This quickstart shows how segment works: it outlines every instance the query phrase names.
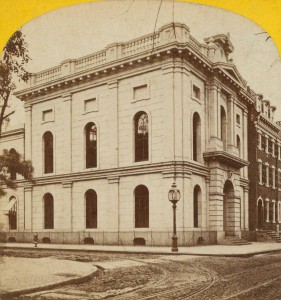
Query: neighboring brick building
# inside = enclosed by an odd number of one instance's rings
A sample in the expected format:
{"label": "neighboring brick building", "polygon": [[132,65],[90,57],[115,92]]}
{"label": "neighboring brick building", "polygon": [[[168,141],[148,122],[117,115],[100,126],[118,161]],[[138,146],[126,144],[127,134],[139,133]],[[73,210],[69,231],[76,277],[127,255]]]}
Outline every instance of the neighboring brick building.
{"label": "neighboring brick building", "polygon": [[255,103],[249,111],[250,115],[248,127],[249,131],[248,147],[250,164],[249,169],[250,191],[249,204],[250,210],[249,221],[249,228],[252,232],[257,229],[274,229],[276,224],[281,221],[281,143],[280,132],[281,128],[279,124],[274,122],[274,112],[276,108],[270,105],[269,101],[263,99],[262,95],[256,95]]}
{"label": "neighboring brick building", "polygon": [[[0,218],[3,234],[19,241],[30,240],[34,230],[46,241],[82,243],[91,237],[99,244],[131,244],[145,240],[147,245],[171,245],[172,207],[166,196],[174,180],[182,195],[177,209],[177,221],[179,245],[196,244],[200,236],[207,243],[218,243],[226,236],[240,235],[249,230],[248,217],[248,106],[252,105],[255,99],[229,57],[234,48],[228,35],[221,34],[208,38],[201,44],[192,37],[188,27],[183,24],[173,23],[162,27],[154,33],[123,43],[115,43],[98,52],[76,60],[68,60],[55,67],[33,75],[29,87],[16,93],[25,104],[25,117],[24,154],[26,159],[31,159],[35,168],[33,184],[23,182],[17,191],[12,192],[17,200],[17,228],[12,230],[6,215]],[[1,201],[3,211],[12,195],[8,193],[7,202]]]}

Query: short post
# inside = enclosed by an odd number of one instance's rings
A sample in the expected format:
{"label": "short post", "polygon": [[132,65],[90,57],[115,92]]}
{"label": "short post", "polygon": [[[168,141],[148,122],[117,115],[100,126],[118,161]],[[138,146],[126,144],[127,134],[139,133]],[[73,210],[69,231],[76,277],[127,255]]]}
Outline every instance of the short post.
{"label": "short post", "polygon": [[177,241],[178,240],[176,228],[176,205],[179,200],[181,196],[180,192],[177,188],[176,184],[174,183],[173,183],[171,188],[168,193],[168,197],[169,201],[174,205],[172,205],[173,211],[173,230],[172,243],[172,247],[171,251],[174,252],[178,252],[178,248]]}

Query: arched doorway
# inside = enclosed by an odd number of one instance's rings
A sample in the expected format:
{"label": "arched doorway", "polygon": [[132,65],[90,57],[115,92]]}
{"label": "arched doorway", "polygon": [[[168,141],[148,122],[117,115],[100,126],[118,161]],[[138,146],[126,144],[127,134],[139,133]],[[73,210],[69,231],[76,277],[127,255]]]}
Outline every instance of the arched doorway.
{"label": "arched doorway", "polygon": [[258,229],[262,229],[263,227],[263,203],[261,199],[258,200],[257,215],[257,221]]}
{"label": "arched doorway", "polygon": [[228,179],[225,183],[223,191],[224,195],[223,206],[223,230],[225,231],[225,235],[228,236],[235,235],[235,204],[234,206],[235,201],[234,188],[232,182]]}

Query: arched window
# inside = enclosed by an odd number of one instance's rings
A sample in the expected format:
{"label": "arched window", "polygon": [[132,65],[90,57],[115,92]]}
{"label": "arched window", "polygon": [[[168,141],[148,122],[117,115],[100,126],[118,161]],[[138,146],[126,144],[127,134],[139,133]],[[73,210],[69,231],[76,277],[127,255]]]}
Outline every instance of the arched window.
{"label": "arched window", "polygon": [[[10,179],[12,180],[16,180],[17,178],[17,174],[15,170],[15,168],[14,170],[11,166],[9,171],[10,173]],[[12,156],[16,156],[17,154],[16,150],[13,148],[12,147],[9,151],[9,152]]]}
{"label": "arched window", "polygon": [[138,228],[148,228],[149,226],[149,192],[146,186],[142,185],[140,185],[135,188],[135,193],[134,191],[135,197],[135,227]]}
{"label": "arched window", "polygon": [[51,132],[48,131],[44,133],[43,138],[44,156],[44,173],[53,173],[53,156],[54,158],[53,151],[53,136]]}
{"label": "arched window", "polygon": [[195,113],[193,116],[193,160],[196,161],[200,161],[201,151],[201,122],[200,117],[198,113]]}
{"label": "arched window", "polygon": [[9,200],[9,204],[10,208],[8,213],[9,221],[9,229],[13,230],[17,229],[17,200],[13,195]]}
{"label": "arched window", "polygon": [[199,186],[197,184],[194,188],[193,195],[193,224],[194,228],[196,228],[201,227],[201,190]]}
{"label": "arched window", "polygon": [[223,141],[223,149],[226,150],[227,140],[227,122],[225,110],[222,105],[221,108],[221,128],[220,132],[221,136],[221,140]]}
{"label": "arched window", "polygon": [[44,229],[53,229],[54,227],[54,200],[52,194],[48,193],[46,194],[45,194],[43,199],[44,203]]}
{"label": "arched window", "polygon": [[236,139],[236,145],[238,150],[239,156],[240,158],[241,156],[241,145],[240,138],[237,134]]}
{"label": "arched window", "polygon": [[89,123],[85,126],[86,146],[86,168],[92,168],[97,167],[97,128],[95,124],[93,123]]}
{"label": "arched window", "polygon": [[144,112],[139,112],[135,115],[134,119],[135,135],[135,162],[148,160],[149,155],[148,144],[149,131],[148,120],[148,115]]}
{"label": "arched window", "polygon": [[87,191],[86,191],[85,195],[86,207],[86,228],[97,228],[97,195],[95,191],[91,189]]}

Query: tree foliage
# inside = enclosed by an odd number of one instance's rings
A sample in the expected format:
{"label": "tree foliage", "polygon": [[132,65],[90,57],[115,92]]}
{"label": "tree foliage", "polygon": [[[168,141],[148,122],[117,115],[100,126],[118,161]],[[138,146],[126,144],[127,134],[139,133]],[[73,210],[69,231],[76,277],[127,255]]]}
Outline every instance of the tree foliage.
{"label": "tree foliage", "polygon": [[[25,41],[24,36],[21,30],[17,30],[11,37],[5,46],[2,55],[0,63],[0,140],[1,138],[3,122],[9,118],[15,111],[13,110],[8,112],[10,97],[16,87],[15,81],[22,81],[27,82],[31,74],[24,68],[30,59],[28,55],[27,43]],[[0,196],[5,194],[5,187],[14,189],[18,186],[11,174],[20,174],[26,180],[32,181],[33,168],[30,161],[25,161],[18,152],[14,151],[3,150],[3,154],[0,157]]]}
{"label": "tree foliage", "polygon": [[27,44],[25,41],[24,36],[21,30],[17,30],[11,37],[8,41],[3,50],[2,57],[0,64],[0,124],[0,139],[1,137],[3,122],[16,111],[13,110],[8,112],[6,112],[9,105],[10,96],[16,87],[15,80],[27,82],[31,74],[24,68],[30,59],[28,52]]}
{"label": "tree foliage", "polygon": [[20,175],[25,179],[31,181],[32,181],[32,177],[33,169],[31,162],[23,160],[22,156],[16,151],[9,151],[5,149],[0,157],[0,196],[5,195],[4,187],[5,189],[5,187],[13,189],[17,189],[17,184],[14,179],[10,178],[12,173],[16,173]]}

